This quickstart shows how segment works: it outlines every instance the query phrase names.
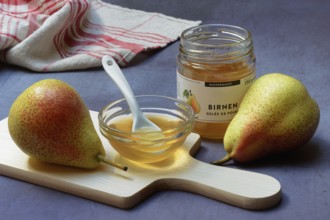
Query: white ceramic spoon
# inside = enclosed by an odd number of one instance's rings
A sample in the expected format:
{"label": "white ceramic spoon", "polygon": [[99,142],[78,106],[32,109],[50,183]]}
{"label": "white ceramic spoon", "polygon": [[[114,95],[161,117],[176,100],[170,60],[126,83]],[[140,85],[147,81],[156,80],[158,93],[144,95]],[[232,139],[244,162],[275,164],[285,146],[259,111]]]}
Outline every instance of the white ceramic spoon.
{"label": "white ceramic spoon", "polygon": [[121,70],[114,59],[110,56],[105,55],[102,59],[102,63],[103,67],[107,73],[112,79],[118,87],[126,99],[127,102],[131,111],[133,118],[133,123],[132,130],[133,132],[140,131],[161,131],[161,129],[156,125],[145,117],[139,107],[132,90],[125,77]]}

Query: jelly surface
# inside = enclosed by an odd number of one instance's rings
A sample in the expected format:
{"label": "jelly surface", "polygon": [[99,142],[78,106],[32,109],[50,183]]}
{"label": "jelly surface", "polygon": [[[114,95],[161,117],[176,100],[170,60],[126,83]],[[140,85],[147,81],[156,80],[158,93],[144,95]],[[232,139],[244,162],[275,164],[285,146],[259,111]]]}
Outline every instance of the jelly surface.
{"label": "jelly surface", "polygon": [[132,128],[133,121],[131,115],[127,115],[121,116],[110,122],[110,127],[125,132],[117,132],[110,135],[109,142],[123,157],[137,162],[148,163],[158,162],[168,157],[180,147],[189,133],[182,133],[182,129],[177,129],[184,123],[181,119],[165,114],[150,114],[146,117],[162,129],[161,135],[154,134],[151,132],[130,133]]}

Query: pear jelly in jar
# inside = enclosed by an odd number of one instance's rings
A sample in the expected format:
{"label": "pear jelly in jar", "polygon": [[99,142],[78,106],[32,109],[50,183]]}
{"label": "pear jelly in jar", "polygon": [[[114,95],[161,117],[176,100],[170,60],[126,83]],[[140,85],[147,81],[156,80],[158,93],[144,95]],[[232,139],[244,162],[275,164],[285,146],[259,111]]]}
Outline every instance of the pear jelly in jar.
{"label": "pear jelly in jar", "polygon": [[240,27],[229,25],[215,24],[192,27],[182,32],[177,63],[177,98],[185,101],[192,106],[196,115],[194,130],[197,133],[203,138],[212,139],[222,139],[227,128],[230,122],[237,112],[242,99],[255,78],[255,56],[253,50],[253,44],[250,32]]}

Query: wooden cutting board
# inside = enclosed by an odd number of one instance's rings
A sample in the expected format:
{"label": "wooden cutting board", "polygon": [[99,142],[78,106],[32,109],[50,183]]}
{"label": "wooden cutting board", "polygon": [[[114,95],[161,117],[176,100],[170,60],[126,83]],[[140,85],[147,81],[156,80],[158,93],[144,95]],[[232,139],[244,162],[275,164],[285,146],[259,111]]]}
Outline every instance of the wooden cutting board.
{"label": "wooden cutting board", "polygon": [[[135,163],[122,158],[99,133],[109,158],[115,161],[128,166],[127,172],[112,167],[105,164],[94,170],[87,170],[43,163],[27,156],[18,148],[12,140],[9,133],[6,119],[0,121],[0,174],[86,198],[121,208],[131,208],[155,192],[162,190],[182,190],[206,196],[210,198],[248,209],[264,209],[269,208],[279,202],[281,195],[281,187],[279,182],[272,177],[262,174],[224,167],[215,166],[196,160],[191,156],[200,148],[200,136],[194,133],[190,134],[183,145],[173,156],[162,162],[146,165]],[[96,130],[99,131],[97,117],[97,112],[90,111]]]}

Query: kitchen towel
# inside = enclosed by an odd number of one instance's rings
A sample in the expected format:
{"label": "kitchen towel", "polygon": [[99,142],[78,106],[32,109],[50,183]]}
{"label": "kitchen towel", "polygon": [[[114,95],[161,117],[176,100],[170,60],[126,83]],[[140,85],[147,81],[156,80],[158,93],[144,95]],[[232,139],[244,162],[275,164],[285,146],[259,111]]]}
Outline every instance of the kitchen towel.
{"label": "kitchen towel", "polygon": [[100,66],[102,55],[111,55],[123,66],[139,53],[146,50],[164,47],[171,42],[176,41],[184,29],[198,25],[201,21],[191,21],[172,17],[157,13],[146,12],[122,7],[103,2],[99,0],[0,0],[0,61],[24,67],[34,71],[43,72],[51,72],[90,68]]}

